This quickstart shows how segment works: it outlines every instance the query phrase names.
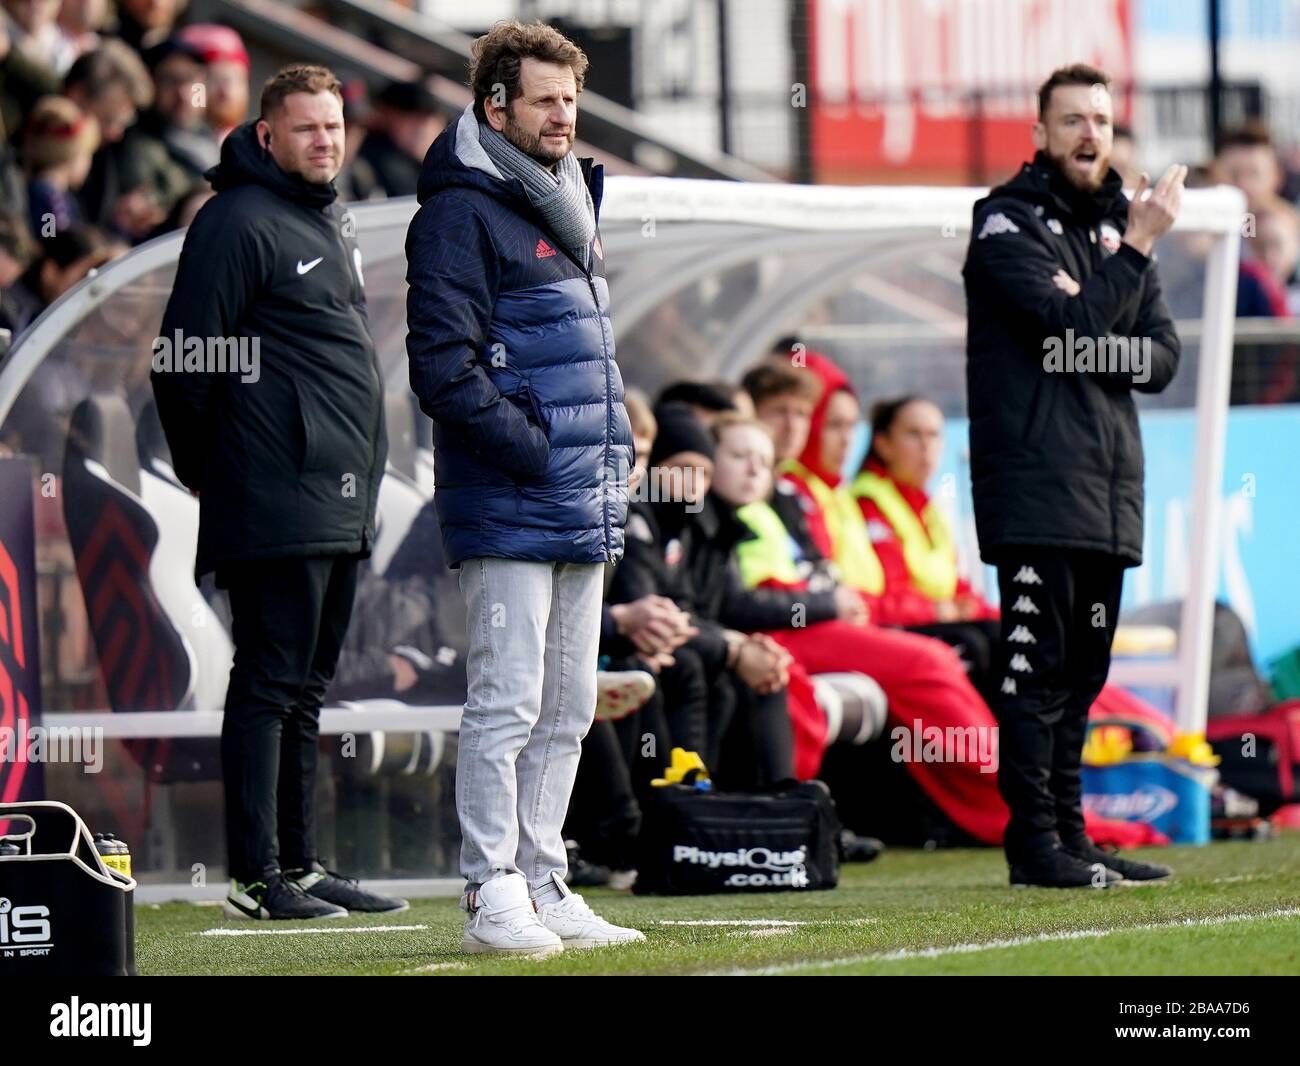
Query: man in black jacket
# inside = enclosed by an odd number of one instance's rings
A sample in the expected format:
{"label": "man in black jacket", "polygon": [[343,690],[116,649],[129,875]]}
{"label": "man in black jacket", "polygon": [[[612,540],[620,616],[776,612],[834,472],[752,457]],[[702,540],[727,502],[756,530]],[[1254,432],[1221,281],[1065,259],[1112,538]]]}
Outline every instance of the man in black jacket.
{"label": "man in black jacket", "polygon": [[1173,226],[1187,168],[1172,165],[1148,196],[1145,174],[1130,205],[1109,162],[1113,111],[1105,73],[1081,64],[1055,71],[1040,89],[1035,158],[1017,176],[977,203],[964,272],[968,307],[968,393],[973,493],[982,559],[998,567],[1002,604],[999,785],[1012,813],[1004,841],[1014,884],[1081,887],[1168,876],[1167,868],[1114,857],[1096,848],[1084,833],[1080,763],[1087,711],[1107,677],[1124,569],[1142,563],[1143,455],[1133,391],[1160,392],[1177,370],[1180,347],[1156,272],[1152,245]]}
{"label": "man in black jacket", "polygon": [[215,570],[218,585],[229,589],[235,657],[227,695],[222,744],[231,889],[227,911],[255,918],[323,918],[406,908],[405,902],[376,896],[324,870],[317,851],[314,813],[319,711],[349,621],[360,559],[369,554],[374,538],[374,512],[386,455],[381,376],[366,316],[359,250],[332,183],[342,162],[343,123],[338,80],[325,68],[298,65],[273,76],[262,91],[261,118],[232,132],[223,144],[221,163],[207,175],[218,195],[202,208],[188,232],[153,357],[152,384],[177,475],[201,500],[196,576]]}

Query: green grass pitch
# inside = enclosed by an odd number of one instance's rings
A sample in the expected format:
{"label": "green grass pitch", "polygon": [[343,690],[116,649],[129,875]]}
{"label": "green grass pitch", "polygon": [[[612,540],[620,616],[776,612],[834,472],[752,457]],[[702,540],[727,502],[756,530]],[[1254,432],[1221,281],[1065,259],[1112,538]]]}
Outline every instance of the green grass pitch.
{"label": "green grass pitch", "polygon": [[1266,843],[1220,842],[1204,848],[1168,848],[1132,853],[1173,865],[1177,876],[1169,883],[1096,890],[1011,889],[1001,854],[993,850],[889,851],[874,863],[844,867],[839,889],[825,892],[661,898],[588,890],[585,898],[608,919],[644,930],[647,944],[565,953],[539,961],[464,956],[459,951],[462,917],[454,899],[418,900],[403,914],[303,924],[238,921],[224,918],[219,908],[180,903],[137,907],[137,961],[141,975],[236,974],[288,975],[327,974],[414,976],[733,973],[768,974],[1300,974],[1300,832]]}

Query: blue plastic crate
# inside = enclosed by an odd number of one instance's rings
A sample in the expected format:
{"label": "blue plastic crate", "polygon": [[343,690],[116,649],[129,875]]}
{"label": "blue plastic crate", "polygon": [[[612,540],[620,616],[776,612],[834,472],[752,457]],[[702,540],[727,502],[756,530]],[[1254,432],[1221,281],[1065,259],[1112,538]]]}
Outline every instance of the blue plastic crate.
{"label": "blue plastic crate", "polygon": [[1106,766],[1083,766],[1084,807],[1097,815],[1117,820],[1147,822],[1179,844],[1206,844],[1210,838],[1210,792],[1217,779],[1217,771],[1162,754],[1134,755],[1122,762]]}

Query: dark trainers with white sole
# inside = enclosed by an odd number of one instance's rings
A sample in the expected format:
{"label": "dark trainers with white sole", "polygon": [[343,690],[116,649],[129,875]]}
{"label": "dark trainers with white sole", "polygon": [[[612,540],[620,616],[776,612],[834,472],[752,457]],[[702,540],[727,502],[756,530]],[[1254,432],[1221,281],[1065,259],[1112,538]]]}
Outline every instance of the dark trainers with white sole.
{"label": "dark trainers with white sole", "polygon": [[1164,865],[1122,858],[1105,850],[1087,840],[1084,844],[1067,847],[1067,852],[1087,863],[1101,863],[1120,874],[1125,881],[1134,882],[1158,882],[1171,878],[1173,871]]}
{"label": "dark trainers with white sole", "polygon": [[232,880],[223,908],[227,916],[250,918],[256,920],[310,920],[343,918],[348,916],[348,911],[344,908],[307,894],[300,886],[283,875],[278,874],[269,877],[264,881],[242,884]]}
{"label": "dark trainers with white sole", "polygon": [[348,878],[326,869],[319,863],[313,863],[310,868],[285,871],[286,876],[311,897],[343,908],[352,913],[398,913],[410,909],[406,899],[387,897],[362,889],[356,879]]}

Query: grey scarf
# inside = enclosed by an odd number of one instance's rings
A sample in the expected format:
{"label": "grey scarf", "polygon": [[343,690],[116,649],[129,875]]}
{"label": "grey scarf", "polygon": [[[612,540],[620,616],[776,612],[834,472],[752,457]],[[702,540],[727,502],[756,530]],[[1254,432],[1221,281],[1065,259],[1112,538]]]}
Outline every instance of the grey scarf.
{"label": "grey scarf", "polygon": [[596,228],[594,206],[577,158],[571,151],[557,163],[555,171],[550,170],[517,148],[503,135],[484,123],[478,123],[479,142],[489,158],[506,179],[515,178],[522,182],[529,199],[555,235],[584,266],[588,264],[589,250]]}

